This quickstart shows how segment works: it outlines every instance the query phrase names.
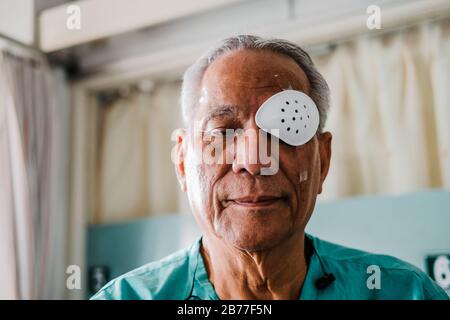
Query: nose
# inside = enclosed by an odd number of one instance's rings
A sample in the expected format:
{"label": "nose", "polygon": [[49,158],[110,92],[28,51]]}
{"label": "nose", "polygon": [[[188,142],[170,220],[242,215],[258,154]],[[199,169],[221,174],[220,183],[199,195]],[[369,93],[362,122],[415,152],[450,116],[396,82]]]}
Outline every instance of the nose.
{"label": "nose", "polygon": [[270,166],[270,159],[265,159],[269,153],[267,149],[269,146],[267,142],[267,138],[265,133],[259,131],[259,127],[253,127],[245,130],[241,129],[236,132],[235,149],[232,167],[233,173],[240,173],[247,172],[252,175],[260,175],[262,168]]}

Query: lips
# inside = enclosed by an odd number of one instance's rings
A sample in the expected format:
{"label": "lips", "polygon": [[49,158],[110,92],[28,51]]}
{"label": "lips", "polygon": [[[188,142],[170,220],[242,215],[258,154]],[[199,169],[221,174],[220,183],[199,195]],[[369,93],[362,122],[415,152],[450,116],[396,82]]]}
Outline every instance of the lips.
{"label": "lips", "polygon": [[273,205],[280,201],[284,199],[285,198],[274,196],[245,196],[247,197],[242,197],[231,199],[226,200],[229,204],[233,204],[241,206],[250,207],[264,207]]}

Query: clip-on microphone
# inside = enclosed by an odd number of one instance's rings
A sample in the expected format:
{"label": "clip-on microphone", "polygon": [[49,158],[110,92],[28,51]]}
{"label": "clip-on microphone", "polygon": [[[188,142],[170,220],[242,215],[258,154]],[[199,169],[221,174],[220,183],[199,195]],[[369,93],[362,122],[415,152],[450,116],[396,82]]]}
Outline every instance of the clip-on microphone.
{"label": "clip-on microphone", "polygon": [[333,273],[328,273],[323,276],[317,279],[315,283],[317,289],[321,290],[326,288],[328,286],[336,279]]}

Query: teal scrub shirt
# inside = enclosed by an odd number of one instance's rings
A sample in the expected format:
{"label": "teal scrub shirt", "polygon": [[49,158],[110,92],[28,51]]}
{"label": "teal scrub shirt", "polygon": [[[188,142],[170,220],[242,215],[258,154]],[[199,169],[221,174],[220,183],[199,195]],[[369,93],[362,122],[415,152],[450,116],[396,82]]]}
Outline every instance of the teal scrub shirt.
{"label": "teal scrub shirt", "polygon": [[[310,235],[306,236],[313,248],[308,265],[307,273],[298,299],[306,300],[325,299],[331,300],[340,299],[405,299],[409,300],[422,299],[449,299],[448,295],[430,278],[416,267],[391,256],[373,254],[345,247],[321,240]],[[212,284],[209,280],[203,259],[200,253],[201,238],[189,248],[177,252],[161,260],[150,263],[112,280],[90,299],[107,299],[130,300],[150,299],[163,300],[167,299],[184,300],[192,299],[209,300],[215,300],[219,299]],[[367,285],[368,280],[374,271],[368,267],[373,265],[378,266],[380,279],[379,288]],[[323,289],[318,289],[315,284],[317,280],[325,275],[325,273],[332,273],[336,279]]]}

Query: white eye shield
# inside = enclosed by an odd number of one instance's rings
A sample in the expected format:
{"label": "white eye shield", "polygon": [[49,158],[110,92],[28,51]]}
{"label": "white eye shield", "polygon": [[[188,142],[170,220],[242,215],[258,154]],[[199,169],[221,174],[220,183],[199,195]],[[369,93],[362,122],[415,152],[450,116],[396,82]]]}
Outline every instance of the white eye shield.
{"label": "white eye shield", "polygon": [[[308,142],[315,134],[319,125],[319,113],[317,107],[312,99],[303,92],[295,90],[285,90],[275,94],[266,100],[259,108],[255,116],[257,126],[262,130],[275,136],[287,144],[294,146],[299,146]],[[279,130],[271,131],[275,129]]]}

